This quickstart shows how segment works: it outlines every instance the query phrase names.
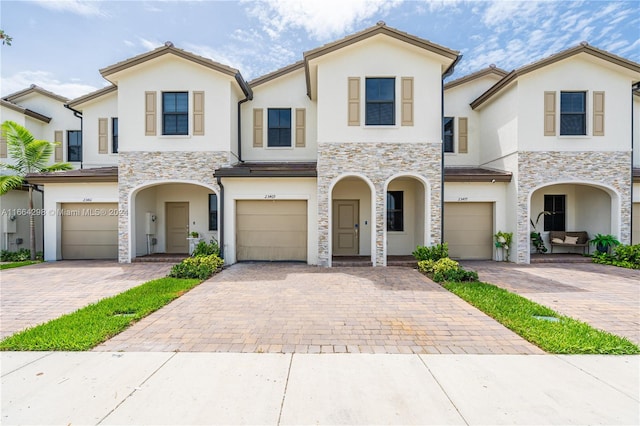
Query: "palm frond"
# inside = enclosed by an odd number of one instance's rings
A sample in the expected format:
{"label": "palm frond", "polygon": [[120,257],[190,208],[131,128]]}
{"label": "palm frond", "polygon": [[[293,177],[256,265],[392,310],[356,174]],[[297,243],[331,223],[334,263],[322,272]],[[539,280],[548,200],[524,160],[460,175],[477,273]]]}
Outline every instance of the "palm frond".
{"label": "palm frond", "polygon": [[23,180],[22,176],[12,175],[0,175],[0,195],[3,195],[14,189],[18,189],[22,186]]}
{"label": "palm frond", "polygon": [[69,163],[55,163],[42,169],[43,172],[50,172],[61,171],[72,170],[73,166]]}

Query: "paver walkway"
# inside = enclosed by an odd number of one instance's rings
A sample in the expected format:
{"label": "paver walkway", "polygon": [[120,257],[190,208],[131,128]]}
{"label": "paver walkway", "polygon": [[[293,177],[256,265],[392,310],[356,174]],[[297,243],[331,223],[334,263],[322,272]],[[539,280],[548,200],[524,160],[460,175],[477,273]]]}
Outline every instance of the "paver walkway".
{"label": "paver walkway", "polygon": [[640,271],[599,264],[547,264],[525,265],[485,261],[463,261],[463,267],[478,271],[480,280],[489,282],[514,292],[563,314],[588,323],[595,327],[627,338],[636,344],[640,344]]}
{"label": "paver walkway", "polygon": [[3,338],[28,327],[37,325],[78,309],[103,298],[117,294],[151,279],[166,276],[172,264],[119,264],[113,261],[62,261],[34,265],[0,271],[0,337]]}
{"label": "paver walkway", "polygon": [[411,268],[321,268],[298,264],[243,263],[231,266],[167,306],[139,322],[124,332],[96,348],[100,351],[156,351],[314,353],[480,353],[538,354],[543,352]]}

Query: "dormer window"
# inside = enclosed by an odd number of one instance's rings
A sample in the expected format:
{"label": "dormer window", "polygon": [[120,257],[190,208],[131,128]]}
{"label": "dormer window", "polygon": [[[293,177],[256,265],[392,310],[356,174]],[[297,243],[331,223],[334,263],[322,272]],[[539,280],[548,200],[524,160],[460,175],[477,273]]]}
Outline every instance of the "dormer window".
{"label": "dormer window", "polygon": [[163,92],[162,104],[163,108],[163,135],[188,135],[188,127],[189,129],[188,116],[189,112],[188,107],[188,92]]}

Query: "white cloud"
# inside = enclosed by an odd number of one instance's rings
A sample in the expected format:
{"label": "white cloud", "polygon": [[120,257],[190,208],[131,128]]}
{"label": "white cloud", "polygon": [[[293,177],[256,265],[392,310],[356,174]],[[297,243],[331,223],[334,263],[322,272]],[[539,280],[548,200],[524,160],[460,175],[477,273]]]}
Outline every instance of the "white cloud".
{"label": "white cloud", "polygon": [[69,12],[86,17],[93,16],[105,17],[109,15],[101,8],[103,2],[99,1],[63,0],[36,0],[36,3],[45,8],[52,10],[64,12]]}
{"label": "white cloud", "polygon": [[78,79],[70,78],[69,81],[61,81],[48,71],[39,71],[21,71],[11,76],[2,78],[2,96],[17,92],[27,88],[34,84],[44,89],[68,98],[73,99],[94,91],[99,88],[86,84],[80,83]]}
{"label": "white cloud", "polygon": [[302,29],[311,37],[317,40],[326,40],[337,37],[347,32],[352,32],[362,21],[373,18],[383,18],[387,12],[401,4],[403,0],[268,0],[263,2],[247,2],[249,14],[259,19],[262,23],[264,31],[272,38],[279,38],[284,31]]}
{"label": "white cloud", "polygon": [[144,49],[147,50],[153,50],[163,45],[165,43],[157,40],[150,40],[140,37],[139,38],[139,42]]}

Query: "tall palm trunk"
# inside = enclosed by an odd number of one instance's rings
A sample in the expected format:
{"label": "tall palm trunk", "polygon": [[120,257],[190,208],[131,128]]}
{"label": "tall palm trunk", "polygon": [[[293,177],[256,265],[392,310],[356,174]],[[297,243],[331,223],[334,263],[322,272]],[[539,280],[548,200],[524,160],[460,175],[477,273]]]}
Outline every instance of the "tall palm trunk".
{"label": "tall palm trunk", "polygon": [[29,216],[30,238],[30,258],[32,261],[36,259],[36,241],[35,222],[33,200],[33,185],[29,184]]}

